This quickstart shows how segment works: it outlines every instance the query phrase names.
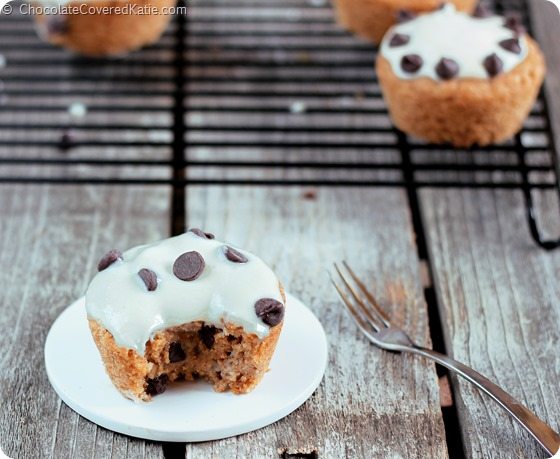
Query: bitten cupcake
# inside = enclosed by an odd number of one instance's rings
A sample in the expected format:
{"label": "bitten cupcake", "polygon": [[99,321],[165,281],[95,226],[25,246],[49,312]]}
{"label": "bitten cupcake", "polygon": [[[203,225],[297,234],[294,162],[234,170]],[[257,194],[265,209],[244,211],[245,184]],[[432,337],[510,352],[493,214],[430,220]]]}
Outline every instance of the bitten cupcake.
{"label": "bitten cupcake", "polygon": [[215,240],[213,235],[193,228],[185,234],[148,245],[140,246],[124,252],[112,249],[98,263],[98,273],[93,279],[86,293],[86,307],[90,328],[108,374],[116,388],[125,396],[133,400],[146,401],[163,392],[170,382],[203,378],[218,391],[230,390],[238,394],[249,392],[258,384],[267,370],[283,325],[285,297],[282,287],[274,273],[257,256]]}
{"label": "bitten cupcake", "polygon": [[[335,0],[337,20],[342,26],[362,37],[376,44],[380,43],[388,29],[397,22],[407,21],[416,15],[432,11],[440,7],[442,2],[438,0]],[[473,11],[478,0],[451,0],[458,9],[469,13]]]}
{"label": "bitten cupcake", "polygon": [[475,17],[459,12],[451,5],[447,4],[442,9],[393,27],[383,40],[377,60],[377,75],[393,122],[402,131],[425,140],[436,143],[450,143],[458,147],[467,147],[474,144],[485,145],[504,141],[519,131],[536,98],[545,75],[545,62],[538,45],[525,32],[517,17],[504,18],[487,14],[480,9]]}
{"label": "bitten cupcake", "polygon": [[60,46],[81,54],[94,57],[119,56],[156,42],[167,27],[177,0],[83,0],[35,0],[34,16],[38,33],[46,41],[54,45]]}

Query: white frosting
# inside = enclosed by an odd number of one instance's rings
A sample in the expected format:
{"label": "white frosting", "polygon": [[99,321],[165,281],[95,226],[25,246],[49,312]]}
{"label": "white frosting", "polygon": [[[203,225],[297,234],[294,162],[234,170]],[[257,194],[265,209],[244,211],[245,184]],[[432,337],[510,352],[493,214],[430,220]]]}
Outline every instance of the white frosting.
{"label": "white frosting", "polygon": [[[424,77],[440,80],[435,69],[441,58],[453,59],[460,66],[457,77],[488,78],[483,62],[486,57],[494,53],[503,61],[503,72],[508,72],[524,60],[528,52],[528,45],[525,36],[519,37],[521,53],[516,54],[502,48],[499,44],[502,40],[516,38],[515,32],[504,26],[504,17],[492,16],[485,18],[472,17],[462,12],[457,12],[452,4],[447,4],[441,9],[418,17],[410,21],[392,27],[383,40],[380,51],[384,58],[388,60],[394,73],[401,79],[412,79]],[[409,54],[416,54],[422,57],[424,63],[416,73],[405,72],[400,65],[402,57]],[[389,42],[395,33],[406,34],[411,40],[405,45],[390,47]]]}
{"label": "white frosting", "polygon": [[[86,292],[86,306],[88,317],[95,319],[111,333],[119,346],[130,348],[143,355],[147,341],[159,330],[193,321],[203,321],[221,328],[226,321],[242,326],[248,333],[254,333],[263,339],[269,332],[269,328],[255,313],[254,303],[262,298],[272,298],[283,303],[277,277],[263,261],[251,253],[236,249],[248,258],[248,263],[234,263],[226,259],[223,251],[224,243],[199,237],[193,233],[189,232],[182,235],[151,244],[136,247],[125,252],[122,260],[118,260],[94,277]],[[198,251],[205,260],[205,266],[201,276],[192,281],[182,281],[173,274],[173,264],[180,255],[190,251]],[[150,292],[137,274],[144,267],[157,273],[158,283],[156,290]]]}

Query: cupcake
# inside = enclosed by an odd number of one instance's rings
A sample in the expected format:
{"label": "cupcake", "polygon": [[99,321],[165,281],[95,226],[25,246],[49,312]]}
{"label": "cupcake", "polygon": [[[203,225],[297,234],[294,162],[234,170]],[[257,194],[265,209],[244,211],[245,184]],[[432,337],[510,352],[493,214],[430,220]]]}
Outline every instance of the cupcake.
{"label": "cupcake", "polygon": [[[418,14],[432,11],[440,7],[442,2],[438,0],[335,0],[337,20],[344,27],[358,35],[376,44],[380,43],[384,35],[391,26],[398,22],[406,21]],[[474,10],[477,0],[453,0],[453,4],[460,10],[470,13]]]}
{"label": "cupcake", "polygon": [[148,401],[165,390],[170,382],[201,378],[211,383],[216,391],[231,391],[237,394],[248,393],[258,384],[267,370],[283,325],[285,297],[282,287],[274,273],[257,256],[215,240],[213,235],[194,228],[185,234],[148,245],[139,246],[123,253],[112,249],[99,261],[98,270],[86,292],[86,308],[90,329],[109,376],[115,387],[126,397],[136,401]]}
{"label": "cupcake", "polygon": [[517,17],[504,18],[481,13],[471,16],[457,11],[448,3],[441,9],[393,27],[383,40],[377,60],[377,72],[382,91],[394,124],[404,132],[433,143],[450,143],[457,147],[468,147],[475,144],[482,146],[506,140],[519,131],[537,96],[545,74],[545,62],[539,47],[525,32]]}
{"label": "cupcake", "polygon": [[65,0],[35,0],[35,20],[38,33],[46,41],[84,55],[95,57],[112,56],[119,56],[156,42],[168,24],[177,0],[89,0],[82,2],[76,0],[65,3]]}

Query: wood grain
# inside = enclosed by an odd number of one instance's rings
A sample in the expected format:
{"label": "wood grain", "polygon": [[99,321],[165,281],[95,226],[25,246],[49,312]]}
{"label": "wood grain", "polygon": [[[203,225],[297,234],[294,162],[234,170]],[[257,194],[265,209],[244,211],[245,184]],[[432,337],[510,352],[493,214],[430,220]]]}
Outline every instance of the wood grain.
{"label": "wood grain", "polygon": [[277,272],[288,291],[301,298],[319,317],[328,334],[330,358],[324,381],[308,402],[286,418],[271,426],[255,432],[221,441],[188,445],[187,457],[212,458],[277,457],[278,452],[317,451],[320,458],[446,458],[447,454],[434,365],[410,357],[394,355],[378,350],[369,344],[343,310],[329,281],[327,270],[333,261],[347,259],[364,278],[396,319],[420,341],[429,345],[427,315],[419,278],[419,265],[404,192],[384,189],[339,189],[317,188],[315,199],[306,199],[302,188],[190,187],[187,196],[188,224],[212,230],[221,238],[260,254]]}
{"label": "wood grain", "polygon": [[[560,371],[560,356],[557,351],[560,344],[560,290],[556,281],[560,274],[560,251],[546,253],[531,241],[524,214],[521,192],[480,190],[426,190],[421,193],[424,223],[427,229],[428,243],[448,353],[487,376],[525,404],[557,430],[560,426],[560,396],[556,388]],[[491,458],[496,457],[547,458],[543,450],[506,415],[497,405],[466,382],[453,380],[467,458]],[[560,228],[560,219],[557,213],[548,213],[548,219],[553,228]],[[541,201],[545,214],[549,201],[544,195]]]}
{"label": "wood grain", "polygon": [[0,444],[5,453],[15,458],[80,458],[84,457],[115,458],[153,458],[161,456],[161,446],[112,433],[96,426],[79,416],[60,401],[48,382],[43,361],[43,346],[50,325],[67,305],[83,294],[93,274],[97,260],[106,251],[114,247],[124,248],[166,236],[169,225],[169,189],[164,187],[151,188],[98,186],[2,186],[0,190],[0,261],[0,284],[2,291],[0,298],[0,347],[3,351],[0,367]]}

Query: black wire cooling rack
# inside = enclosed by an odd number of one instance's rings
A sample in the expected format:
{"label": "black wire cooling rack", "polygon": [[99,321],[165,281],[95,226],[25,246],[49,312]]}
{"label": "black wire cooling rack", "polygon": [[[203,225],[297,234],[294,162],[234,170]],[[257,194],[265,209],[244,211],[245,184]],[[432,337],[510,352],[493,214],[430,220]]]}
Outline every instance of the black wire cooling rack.
{"label": "black wire cooling rack", "polygon": [[[413,207],[417,206],[417,190],[427,187],[499,188],[523,190],[528,222],[534,240],[546,250],[560,246],[560,241],[542,240],[532,196],[536,190],[554,190],[559,193],[557,163],[546,100],[542,93],[523,129],[510,143],[465,151],[427,144],[411,139],[391,126],[373,68],[375,49],[337,28],[330,5],[320,0],[199,0],[187,4],[188,15],[175,18],[158,44],[122,59],[96,60],[81,58],[43,43],[36,36],[31,18],[20,14],[0,15],[0,96],[0,183],[115,184],[172,185],[174,212],[184,212],[185,186],[210,184],[231,185],[384,186],[406,188]],[[528,24],[528,10],[524,0],[504,0],[493,5],[498,12],[518,12]]]}

